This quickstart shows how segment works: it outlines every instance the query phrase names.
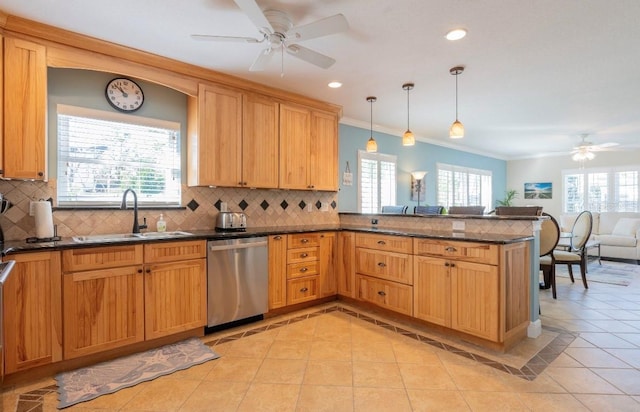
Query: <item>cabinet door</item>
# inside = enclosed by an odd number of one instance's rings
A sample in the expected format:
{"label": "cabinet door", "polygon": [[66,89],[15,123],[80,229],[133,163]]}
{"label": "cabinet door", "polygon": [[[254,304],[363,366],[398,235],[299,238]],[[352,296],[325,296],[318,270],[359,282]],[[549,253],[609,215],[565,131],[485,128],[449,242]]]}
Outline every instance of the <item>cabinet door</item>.
{"label": "cabinet door", "polygon": [[319,297],[323,297],[336,295],[337,291],[337,277],[336,273],[337,253],[337,237],[335,232],[326,232],[320,234],[319,259]]}
{"label": "cabinet door", "polygon": [[145,270],[144,289],[145,339],[149,340],[205,326],[206,322],[206,259],[194,259],[177,262],[146,265]]}
{"label": "cabinet door", "polygon": [[44,46],[20,39],[4,38],[4,166],[3,173],[5,178],[46,180],[46,106],[47,84],[46,50]]}
{"label": "cabinet door", "polygon": [[500,294],[499,285],[499,269],[495,266],[459,261],[454,261],[451,270],[451,286],[452,296],[451,307],[452,312],[451,327],[457,330],[494,341],[498,341],[500,324],[499,319],[500,308],[499,303]]}
{"label": "cabinet door", "polygon": [[338,191],[338,147],[337,124],[337,116],[334,114],[319,112],[312,112],[311,117],[311,139],[309,164],[310,172],[310,185],[315,190]]}
{"label": "cabinet door", "polygon": [[[188,154],[188,180],[190,185],[235,186],[241,186],[242,123],[242,95],[239,91],[213,86],[200,84],[196,110],[191,105],[189,115],[197,117],[197,127],[191,117],[190,121],[190,130]],[[195,134],[192,129],[198,130]]]}
{"label": "cabinet door", "polygon": [[285,189],[310,189],[309,176],[310,129],[311,119],[311,113],[309,109],[290,105],[280,104],[280,162],[279,187]]}
{"label": "cabinet door", "polygon": [[123,267],[63,274],[64,302],[63,314],[64,320],[64,358],[69,359],[120,347],[144,340],[144,326],[143,281],[142,266]]}
{"label": "cabinet door", "polygon": [[448,327],[451,327],[451,289],[450,264],[448,260],[428,257],[414,256],[414,317],[422,319],[432,323]]}
{"label": "cabinet door", "polygon": [[8,258],[16,261],[13,271],[4,285],[3,293],[5,374],[9,374],[62,360],[62,307],[60,252],[38,252],[12,255]]}
{"label": "cabinet door", "polygon": [[278,188],[279,164],[278,156],[279,152],[279,138],[278,134],[279,104],[269,98],[257,95],[250,94],[243,97],[243,128],[242,151],[242,186],[260,188]]}
{"label": "cabinet door", "polygon": [[4,121],[3,123],[4,107],[3,101],[4,97],[4,88],[3,84],[4,78],[4,43],[3,38],[0,34],[0,176],[4,176],[3,172],[4,168],[4,138],[3,140],[4,132]]}
{"label": "cabinet door", "polygon": [[268,246],[269,286],[269,296],[268,294],[269,309],[271,310],[286,306],[287,302],[287,237],[283,235],[274,235],[268,237]]}
{"label": "cabinet door", "polygon": [[355,232],[338,232],[337,265],[337,293],[351,298],[355,298]]}

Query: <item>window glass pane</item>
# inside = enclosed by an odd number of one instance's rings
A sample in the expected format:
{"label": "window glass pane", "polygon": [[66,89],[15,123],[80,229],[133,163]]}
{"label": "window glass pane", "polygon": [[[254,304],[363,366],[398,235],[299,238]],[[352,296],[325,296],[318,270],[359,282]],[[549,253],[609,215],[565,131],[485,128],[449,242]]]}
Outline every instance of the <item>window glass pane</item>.
{"label": "window glass pane", "polygon": [[370,153],[363,151],[358,152],[359,171],[358,206],[361,213],[379,213],[382,205],[393,205],[396,201],[396,156],[377,153]]}
{"label": "window glass pane", "polygon": [[437,196],[438,204],[446,207],[453,206],[475,206],[480,205],[485,206],[486,210],[492,210],[492,176],[491,171],[444,164],[437,164]]}
{"label": "window glass pane", "polygon": [[615,197],[617,199],[618,207],[618,211],[627,211],[634,212],[638,210],[638,175],[639,175],[638,171],[626,171],[622,172],[619,172],[614,175],[616,180],[615,185],[616,190]]}
{"label": "window glass pane", "polygon": [[583,210],[584,200],[583,201],[584,187],[584,182],[583,175],[579,174],[569,174],[565,175],[564,184],[565,207],[564,208],[565,213],[577,213]]}
{"label": "window glass pane", "polygon": [[603,212],[608,210],[607,206],[608,202],[608,173],[589,173],[587,177],[588,190],[587,199],[587,209],[591,211]]}
{"label": "window glass pane", "polygon": [[563,213],[577,213],[583,210],[588,210],[597,212],[612,211],[621,211],[640,212],[639,196],[640,190],[640,165],[604,168],[563,170]]}
{"label": "window glass pane", "polygon": [[71,107],[66,106],[58,111],[57,123],[58,133],[58,206],[119,206],[125,189],[130,188],[136,191],[139,206],[179,206],[181,189],[180,138],[180,125],[173,122],[135,117],[128,115],[77,108],[77,115]]}

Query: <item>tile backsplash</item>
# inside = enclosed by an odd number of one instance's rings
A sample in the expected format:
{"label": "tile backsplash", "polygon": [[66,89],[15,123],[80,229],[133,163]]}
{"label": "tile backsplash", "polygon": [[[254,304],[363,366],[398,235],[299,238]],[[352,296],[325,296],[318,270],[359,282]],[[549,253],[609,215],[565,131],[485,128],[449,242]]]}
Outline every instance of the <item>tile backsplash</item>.
{"label": "tile backsplash", "polygon": [[[182,191],[182,202],[184,209],[149,210],[145,209],[138,210],[140,224],[145,217],[150,231],[155,231],[157,218],[162,213],[167,223],[167,230],[213,230],[215,226],[215,219],[222,203],[226,203],[229,211],[244,211],[247,215],[247,223],[249,227],[268,227],[306,225],[338,224],[337,192],[320,192],[232,188],[189,187],[183,184]],[[43,182],[29,181],[5,180],[0,182],[0,193],[14,205],[0,218],[5,240],[21,240],[35,236],[35,218],[29,215],[30,201],[44,199],[56,199],[55,181]],[[126,233],[132,230],[133,210],[56,210],[54,202],[53,220],[61,237],[110,233]]]}

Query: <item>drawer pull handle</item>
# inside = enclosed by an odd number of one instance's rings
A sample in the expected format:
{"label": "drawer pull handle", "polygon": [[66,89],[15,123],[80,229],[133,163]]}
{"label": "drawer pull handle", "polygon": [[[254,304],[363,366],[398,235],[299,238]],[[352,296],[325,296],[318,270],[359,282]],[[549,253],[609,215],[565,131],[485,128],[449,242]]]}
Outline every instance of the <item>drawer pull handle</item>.
{"label": "drawer pull handle", "polygon": [[386,293],[383,291],[378,291],[378,295],[382,296],[386,296]]}
{"label": "drawer pull handle", "polygon": [[448,252],[456,252],[457,249],[455,247],[449,246],[444,249]]}
{"label": "drawer pull handle", "polygon": [[377,244],[382,245],[386,245],[386,242],[383,240],[379,240],[377,243]]}
{"label": "drawer pull handle", "polygon": [[380,262],[377,264],[378,266],[383,268],[387,266],[384,262]]}
{"label": "drawer pull handle", "polygon": [[308,269],[307,267],[306,267],[304,267],[300,269],[300,272],[304,272],[303,273],[309,270]]}
{"label": "drawer pull handle", "polygon": [[303,293],[308,291],[308,288],[306,287],[304,287],[300,289],[300,293],[301,292]]}
{"label": "drawer pull handle", "polygon": [[301,243],[305,244],[309,242],[309,240],[305,238],[303,238],[302,240],[301,238]]}
{"label": "drawer pull handle", "polygon": [[305,258],[309,256],[308,255],[307,253],[303,253],[299,256],[301,256],[301,258]]}

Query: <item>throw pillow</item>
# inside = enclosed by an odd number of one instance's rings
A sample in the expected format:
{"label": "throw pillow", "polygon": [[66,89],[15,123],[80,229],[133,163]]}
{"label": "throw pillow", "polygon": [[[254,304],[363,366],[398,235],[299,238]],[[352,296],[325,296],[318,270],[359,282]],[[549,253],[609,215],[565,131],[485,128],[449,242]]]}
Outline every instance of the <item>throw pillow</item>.
{"label": "throw pillow", "polygon": [[620,218],[616,224],[612,232],[613,235],[624,236],[635,236],[636,232],[640,225],[640,219],[628,218]]}

